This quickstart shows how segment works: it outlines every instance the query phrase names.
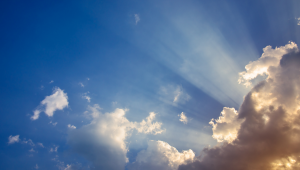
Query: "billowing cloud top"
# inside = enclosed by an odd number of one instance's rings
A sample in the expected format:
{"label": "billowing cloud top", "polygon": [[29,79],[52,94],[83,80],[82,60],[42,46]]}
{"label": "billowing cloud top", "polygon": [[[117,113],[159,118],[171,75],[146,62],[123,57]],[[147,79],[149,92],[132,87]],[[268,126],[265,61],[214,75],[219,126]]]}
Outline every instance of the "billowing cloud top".
{"label": "billowing cloud top", "polygon": [[[253,78],[260,73],[265,73],[268,77],[263,81],[258,84],[246,95],[243,103],[237,113],[234,109],[224,108],[222,115],[216,122],[216,124],[212,123],[214,136],[218,141],[220,135],[225,142],[222,145],[211,148],[206,148],[197,160],[187,165],[183,165],[178,168],[181,170],[192,170],[196,169],[205,170],[264,170],[268,169],[273,170],[295,170],[300,168],[300,81],[299,77],[300,73],[300,54],[296,44],[291,42],[285,46],[274,49],[267,47],[264,50],[264,54],[268,53],[268,55],[263,55],[261,58],[249,65],[247,72],[242,73],[246,81]],[[226,137],[231,132],[237,132],[236,137],[226,141]],[[218,129],[221,124],[225,123],[223,128]],[[242,122],[239,129],[239,122]]]}

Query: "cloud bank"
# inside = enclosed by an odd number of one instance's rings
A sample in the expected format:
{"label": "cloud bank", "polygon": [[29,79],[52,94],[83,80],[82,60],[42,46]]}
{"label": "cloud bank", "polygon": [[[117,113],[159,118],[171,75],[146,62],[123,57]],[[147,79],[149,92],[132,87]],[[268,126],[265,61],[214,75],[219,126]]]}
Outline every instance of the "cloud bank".
{"label": "cloud bank", "polygon": [[[267,78],[252,88],[252,90],[246,95],[240,108],[236,115],[234,110],[225,109],[220,117],[216,122],[216,124],[212,123],[214,136],[218,139],[218,135],[223,135],[222,141],[225,142],[219,146],[204,149],[199,157],[192,163],[180,166],[178,170],[254,170],[295,170],[300,168],[300,81],[299,77],[300,73],[300,54],[296,44],[291,42],[285,46],[272,49],[269,46],[264,49],[264,54],[256,61],[250,63],[246,68],[246,72],[241,73],[242,78],[247,81],[256,77],[257,75],[266,74]],[[220,123],[230,123],[242,121],[240,128],[229,128],[226,126],[218,130]],[[228,141],[225,135],[238,129],[237,136]],[[227,112],[229,113],[231,122],[228,122],[226,116]]]}
{"label": "cloud bank", "polygon": [[74,152],[79,153],[92,162],[96,169],[104,169],[119,170],[123,170],[128,160],[126,156],[128,150],[126,140],[131,134],[132,130],[136,129],[138,133],[153,134],[158,134],[164,132],[161,128],[161,123],[152,121],[155,119],[155,113],[151,112],[148,117],[140,122],[131,122],[125,117],[126,109],[115,109],[115,112],[109,113],[101,114],[99,105],[89,106],[90,115],[93,119],[91,123],[80,128],[71,130],[69,135],[68,142],[71,146]]}
{"label": "cloud bank", "polygon": [[58,88],[55,88],[52,95],[48,96],[45,97],[45,98],[41,103],[39,107],[39,108],[44,107],[46,108],[42,109],[37,109],[34,111],[34,115],[32,116],[31,117],[32,120],[36,120],[38,119],[41,112],[45,112],[45,113],[48,117],[52,117],[55,111],[58,110],[62,110],[66,107],[68,107],[68,98],[67,93],[64,93],[64,91],[57,87]]}

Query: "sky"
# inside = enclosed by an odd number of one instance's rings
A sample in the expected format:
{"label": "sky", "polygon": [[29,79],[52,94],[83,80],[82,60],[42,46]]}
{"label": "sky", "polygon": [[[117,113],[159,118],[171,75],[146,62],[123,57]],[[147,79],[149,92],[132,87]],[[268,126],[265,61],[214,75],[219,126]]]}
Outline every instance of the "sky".
{"label": "sky", "polygon": [[0,169],[49,170],[218,170],[295,170],[300,168],[300,66],[300,0],[213,0],[209,1],[197,0],[125,0],[104,1],[100,0],[80,1],[76,0],[28,1],[0,1],[0,85],[1,89],[0,102]]}

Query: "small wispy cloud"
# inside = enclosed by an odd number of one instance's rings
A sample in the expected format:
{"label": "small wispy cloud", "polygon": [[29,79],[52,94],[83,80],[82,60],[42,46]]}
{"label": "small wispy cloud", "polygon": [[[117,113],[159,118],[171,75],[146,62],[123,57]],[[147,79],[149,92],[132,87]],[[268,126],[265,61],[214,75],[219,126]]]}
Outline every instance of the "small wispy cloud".
{"label": "small wispy cloud", "polygon": [[8,144],[18,143],[20,140],[19,135],[14,136],[10,135],[8,139]]}
{"label": "small wispy cloud", "polygon": [[89,103],[91,99],[91,97],[87,95],[89,92],[85,93],[84,93],[82,97],[83,98],[87,100]]}
{"label": "small wispy cloud", "polygon": [[139,14],[134,14],[135,21],[136,25],[140,20],[140,18]]}
{"label": "small wispy cloud", "polygon": [[182,123],[187,124],[188,120],[188,119],[183,111],[180,115],[177,115],[180,117],[179,121],[184,122]]}
{"label": "small wispy cloud", "polygon": [[54,148],[50,148],[50,151],[48,152],[57,152],[59,146],[55,146],[54,144]]}
{"label": "small wispy cloud", "polygon": [[21,143],[30,145],[31,146],[35,146],[35,145],[31,139],[26,140],[26,139],[25,137]]}
{"label": "small wispy cloud", "polygon": [[161,98],[160,99],[165,101],[166,102],[176,106],[179,103],[183,104],[191,98],[184,90],[181,86],[167,85],[169,86],[162,86],[160,89],[159,93],[161,96]]}
{"label": "small wispy cloud", "polygon": [[69,124],[68,123],[68,128],[72,129],[76,129],[76,126]]}
{"label": "small wispy cloud", "polygon": [[84,87],[84,84],[81,82],[78,84],[82,87]]}
{"label": "small wispy cloud", "polygon": [[54,82],[52,79],[49,83],[50,84]]}
{"label": "small wispy cloud", "polygon": [[28,151],[31,152],[37,152],[32,148]]}
{"label": "small wispy cloud", "polygon": [[44,147],[43,143],[38,143],[36,144],[40,146],[40,147],[44,148]]}
{"label": "small wispy cloud", "polygon": [[54,122],[50,121],[49,124],[53,124],[51,125],[56,126],[58,122]]}
{"label": "small wispy cloud", "polygon": [[297,25],[300,25],[300,17],[295,19],[297,19]]}

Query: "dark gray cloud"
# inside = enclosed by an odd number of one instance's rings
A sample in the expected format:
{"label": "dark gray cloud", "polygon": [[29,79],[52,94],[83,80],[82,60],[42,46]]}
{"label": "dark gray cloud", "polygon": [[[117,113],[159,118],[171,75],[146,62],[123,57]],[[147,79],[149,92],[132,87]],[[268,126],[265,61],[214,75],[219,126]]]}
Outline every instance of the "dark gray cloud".
{"label": "dark gray cloud", "polygon": [[284,55],[283,54],[280,64],[269,66],[267,72],[269,77],[258,84],[246,95],[242,104],[238,112],[238,118],[245,121],[241,125],[236,139],[230,143],[226,142],[219,146],[204,149],[199,157],[192,163],[180,166],[178,170],[269,170],[293,170],[300,169],[300,79],[300,54],[298,48],[294,48]]}

